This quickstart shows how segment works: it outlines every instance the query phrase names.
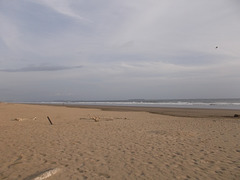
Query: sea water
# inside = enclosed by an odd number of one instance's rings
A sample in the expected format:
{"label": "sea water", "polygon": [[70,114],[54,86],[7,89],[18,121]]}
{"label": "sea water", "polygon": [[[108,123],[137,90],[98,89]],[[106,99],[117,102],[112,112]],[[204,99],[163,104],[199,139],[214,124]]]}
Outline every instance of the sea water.
{"label": "sea water", "polygon": [[56,104],[77,105],[93,105],[114,106],[125,106],[146,107],[164,107],[185,108],[196,108],[217,109],[240,109],[240,98],[238,99],[173,99],[155,100],[139,99],[121,100],[117,100],[105,101],[107,100],[101,101],[62,101],[46,102],[42,102],[40,103],[47,104]]}

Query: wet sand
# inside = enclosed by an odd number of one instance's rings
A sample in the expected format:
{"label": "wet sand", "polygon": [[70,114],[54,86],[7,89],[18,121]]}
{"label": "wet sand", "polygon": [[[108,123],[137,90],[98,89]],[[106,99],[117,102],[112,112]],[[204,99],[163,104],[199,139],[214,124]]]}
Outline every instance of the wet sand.
{"label": "wet sand", "polygon": [[[40,105],[35,105],[0,103],[0,174],[0,179],[33,179],[48,174],[47,179],[240,179],[240,117],[233,118],[233,114],[240,114],[240,110],[217,110],[162,108],[111,107],[89,107],[85,106],[75,107]],[[53,125],[47,120],[48,115]]]}

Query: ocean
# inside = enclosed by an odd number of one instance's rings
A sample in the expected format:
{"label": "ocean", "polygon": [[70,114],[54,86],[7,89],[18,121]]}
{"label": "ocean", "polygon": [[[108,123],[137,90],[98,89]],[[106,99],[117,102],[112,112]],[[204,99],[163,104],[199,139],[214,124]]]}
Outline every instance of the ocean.
{"label": "ocean", "polygon": [[101,101],[62,101],[42,102],[38,102],[36,103],[47,104],[55,104],[76,105],[89,105],[116,106],[125,106],[146,107],[163,107],[184,108],[194,108],[215,109],[240,109],[240,98],[236,98],[238,99],[175,99],[155,100],[139,99],[121,100],[117,100],[105,101],[107,100]]}

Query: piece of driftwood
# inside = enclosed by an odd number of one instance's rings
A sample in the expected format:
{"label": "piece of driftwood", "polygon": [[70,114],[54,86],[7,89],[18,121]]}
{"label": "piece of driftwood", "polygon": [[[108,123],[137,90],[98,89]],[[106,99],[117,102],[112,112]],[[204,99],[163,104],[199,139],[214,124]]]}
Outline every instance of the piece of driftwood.
{"label": "piece of driftwood", "polygon": [[43,180],[48,178],[57,173],[62,169],[58,168],[53,168],[55,169],[50,169],[40,172],[34,174],[30,176],[29,176],[23,180]]}
{"label": "piece of driftwood", "polygon": [[48,115],[47,118],[49,121],[51,125],[53,125],[52,121],[50,119]]}
{"label": "piece of driftwood", "polygon": [[94,116],[90,118],[92,119],[96,122],[99,122],[100,118],[101,117]]}
{"label": "piece of driftwood", "polygon": [[36,117],[32,118],[16,118],[13,120],[18,121],[32,120],[36,120],[38,118]]}

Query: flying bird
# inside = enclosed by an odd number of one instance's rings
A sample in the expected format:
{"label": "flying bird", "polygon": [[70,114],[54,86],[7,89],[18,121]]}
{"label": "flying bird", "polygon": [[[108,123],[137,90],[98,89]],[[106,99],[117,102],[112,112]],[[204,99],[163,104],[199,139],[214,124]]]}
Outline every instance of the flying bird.
{"label": "flying bird", "polygon": [[214,47],[217,49],[218,49],[218,46]]}

